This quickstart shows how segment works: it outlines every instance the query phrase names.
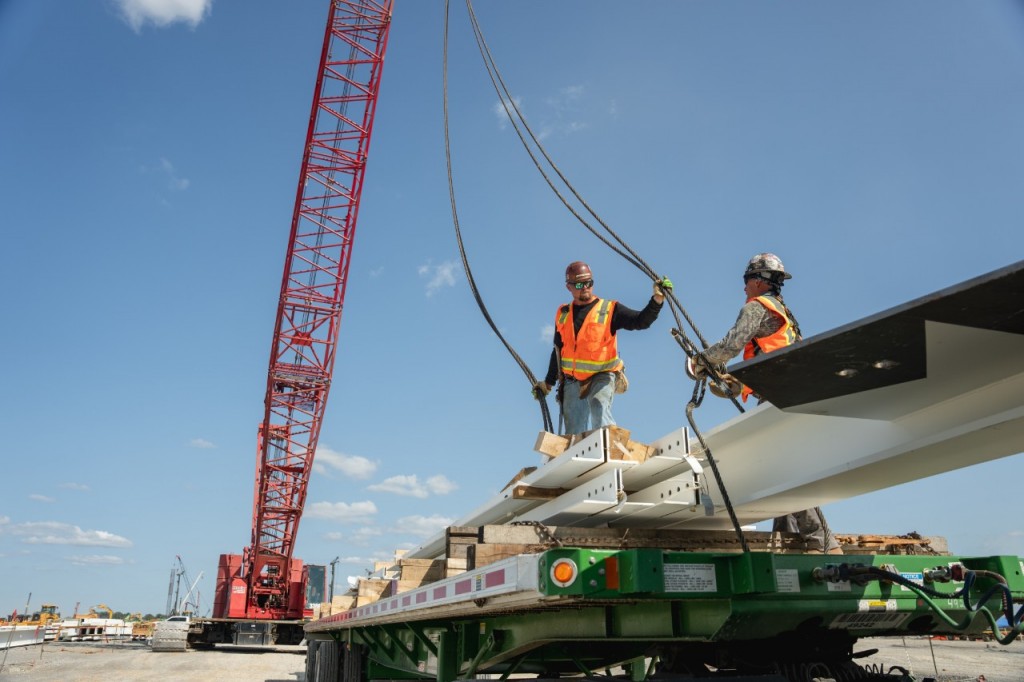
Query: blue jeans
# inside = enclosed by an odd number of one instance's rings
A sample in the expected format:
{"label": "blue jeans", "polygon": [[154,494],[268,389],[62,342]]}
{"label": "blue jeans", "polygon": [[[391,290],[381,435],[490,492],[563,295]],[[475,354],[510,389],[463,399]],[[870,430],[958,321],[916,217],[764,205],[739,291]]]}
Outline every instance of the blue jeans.
{"label": "blue jeans", "polygon": [[615,387],[615,374],[611,372],[602,372],[593,376],[588,394],[583,400],[579,398],[580,383],[576,381],[565,381],[562,410],[565,422],[566,435],[576,434],[616,423],[611,411]]}

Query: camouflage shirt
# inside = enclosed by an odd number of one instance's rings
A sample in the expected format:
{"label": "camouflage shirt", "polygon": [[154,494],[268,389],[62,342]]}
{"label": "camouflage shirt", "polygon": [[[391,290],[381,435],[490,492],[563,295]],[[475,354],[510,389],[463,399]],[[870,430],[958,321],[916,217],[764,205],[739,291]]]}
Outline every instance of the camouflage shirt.
{"label": "camouflage shirt", "polygon": [[784,322],[757,301],[749,301],[742,308],[733,327],[729,331],[722,340],[700,353],[706,358],[710,364],[719,365],[724,364],[733,357],[741,353],[746,344],[754,338],[760,338],[769,336],[777,331],[783,326]]}

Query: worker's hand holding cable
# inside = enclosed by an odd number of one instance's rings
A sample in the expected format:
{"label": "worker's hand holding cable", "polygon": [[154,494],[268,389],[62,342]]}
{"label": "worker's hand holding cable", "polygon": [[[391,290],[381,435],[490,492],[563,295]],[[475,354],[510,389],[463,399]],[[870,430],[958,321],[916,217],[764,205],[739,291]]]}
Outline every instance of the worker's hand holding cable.
{"label": "worker's hand holding cable", "polygon": [[534,399],[540,400],[547,396],[551,390],[551,386],[547,384],[544,380],[539,380],[534,385],[532,392]]}
{"label": "worker's hand holding cable", "polygon": [[673,285],[671,281],[668,277],[664,277],[653,283],[653,295],[657,303],[663,303],[666,291],[670,291],[673,289]]}
{"label": "worker's hand holding cable", "polygon": [[685,370],[688,376],[695,381],[698,381],[704,377],[707,373],[707,368],[704,359],[698,355],[693,357],[688,357],[686,361]]}

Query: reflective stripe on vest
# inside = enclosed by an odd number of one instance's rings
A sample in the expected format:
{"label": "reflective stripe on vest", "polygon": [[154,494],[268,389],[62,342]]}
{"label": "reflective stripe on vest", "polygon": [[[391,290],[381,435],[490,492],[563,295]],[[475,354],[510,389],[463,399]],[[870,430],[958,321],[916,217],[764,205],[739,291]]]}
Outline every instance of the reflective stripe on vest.
{"label": "reflective stripe on vest", "polygon": [[[762,353],[769,353],[788,346],[798,340],[793,323],[786,310],[785,306],[773,296],[764,295],[747,300],[757,302],[783,321],[783,325],[775,332],[767,336],[754,338],[745,345],[743,356],[744,360],[748,360]],[[753,391],[744,385],[742,396],[744,402]]]}
{"label": "reflective stripe on vest", "polygon": [[584,380],[599,372],[618,371],[624,366],[618,355],[616,335],[611,333],[611,321],[616,302],[605,299],[599,299],[592,309],[588,311],[578,333],[574,329],[572,304],[561,307],[556,315],[556,329],[562,338],[561,365],[562,372],[579,380]]}

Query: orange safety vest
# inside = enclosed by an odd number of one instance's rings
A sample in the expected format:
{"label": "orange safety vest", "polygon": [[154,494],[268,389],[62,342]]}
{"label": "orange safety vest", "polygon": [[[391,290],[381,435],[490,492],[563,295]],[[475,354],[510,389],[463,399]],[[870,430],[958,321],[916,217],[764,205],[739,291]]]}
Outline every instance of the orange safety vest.
{"label": "orange safety vest", "polygon": [[617,301],[598,299],[587,315],[580,328],[578,335],[574,329],[572,303],[560,307],[556,313],[555,326],[562,339],[561,360],[562,373],[584,381],[599,372],[617,371],[623,369],[623,363],[617,353],[617,337],[611,331],[611,321]]}
{"label": "orange safety vest", "polygon": [[[783,320],[783,325],[775,332],[769,336],[752,338],[744,348],[743,359],[748,360],[762,353],[769,353],[788,346],[799,340],[793,321],[787,313],[787,309],[779,300],[772,296],[764,295],[748,299],[748,302],[755,301]],[[744,385],[741,398],[746,401],[748,396],[754,392]]]}

